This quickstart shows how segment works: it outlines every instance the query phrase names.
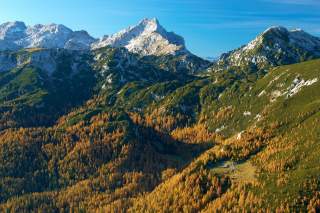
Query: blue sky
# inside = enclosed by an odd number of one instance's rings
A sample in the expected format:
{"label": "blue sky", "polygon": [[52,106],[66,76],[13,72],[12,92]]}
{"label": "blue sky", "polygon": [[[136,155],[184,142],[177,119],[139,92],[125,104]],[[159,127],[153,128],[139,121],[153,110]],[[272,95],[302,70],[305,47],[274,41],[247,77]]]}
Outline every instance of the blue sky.
{"label": "blue sky", "polygon": [[320,36],[320,0],[1,0],[0,15],[0,22],[19,20],[26,22],[29,25],[40,23],[44,24],[49,23],[58,23],[63,24],[75,30],[84,29],[94,36],[99,37],[105,34],[110,34],[118,31],[130,25],[134,25],[142,19],[146,17],[154,17],[158,18],[161,24],[169,31],[173,31],[185,38],[188,49],[197,55],[205,57],[210,56],[217,56],[222,53],[240,46],[246,43],[268,27],[274,25],[281,25],[290,28],[301,28],[312,34]]}

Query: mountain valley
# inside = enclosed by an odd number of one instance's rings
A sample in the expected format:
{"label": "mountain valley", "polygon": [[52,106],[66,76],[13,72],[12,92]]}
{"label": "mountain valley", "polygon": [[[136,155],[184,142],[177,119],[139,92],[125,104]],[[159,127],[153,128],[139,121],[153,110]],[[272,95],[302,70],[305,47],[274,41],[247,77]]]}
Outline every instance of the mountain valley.
{"label": "mountain valley", "polygon": [[167,32],[157,19],[144,19],[136,25],[109,36],[98,39],[91,37],[86,31],[74,31],[62,25],[55,24],[27,26],[22,22],[11,22],[0,25],[0,212],[7,212],[262,212],[316,212],[320,210],[320,145],[319,141],[320,129],[320,39],[301,30],[289,30],[283,27],[270,27],[248,44],[224,54],[217,60],[209,61],[195,55],[188,50],[182,37],[172,32]]}

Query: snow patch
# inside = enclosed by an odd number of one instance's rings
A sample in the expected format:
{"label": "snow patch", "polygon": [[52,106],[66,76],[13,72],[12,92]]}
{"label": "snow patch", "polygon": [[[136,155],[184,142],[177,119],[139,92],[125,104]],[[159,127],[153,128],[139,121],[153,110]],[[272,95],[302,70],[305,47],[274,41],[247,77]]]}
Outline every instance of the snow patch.
{"label": "snow patch", "polygon": [[242,134],[245,132],[243,131],[242,131],[237,134],[237,138],[235,139],[240,140],[241,140],[242,136]]}
{"label": "snow patch", "polygon": [[262,117],[260,114],[257,114],[254,119],[258,121],[260,121]]}
{"label": "snow patch", "polygon": [[120,95],[124,90],[124,88],[123,88],[117,92],[117,95]]}
{"label": "snow patch", "polygon": [[166,97],[159,95],[158,95],[152,92],[151,95],[152,96],[154,100],[158,101],[163,99]]}
{"label": "snow patch", "polygon": [[291,97],[298,93],[303,87],[310,86],[317,82],[318,82],[318,78],[316,78],[309,80],[305,81],[304,79],[300,79],[299,77],[296,77],[293,81],[292,83],[285,93],[286,95],[287,93],[287,98]]}
{"label": "snow patch", "polygon": [[277,98],[283,95],[283,93],[281,91],[277,90],[276,90],[271,93],[271,97],[270,101],[272,102],[276,101]]}
{"label": "snow patch", "polygon": [[218,133],[224,130],[226,127],[224,125],[222,126],[221,127],[216,129],[215,132]]}
{"label": "snow patch", "polygon": [[266,94],[266,91],[265,90],[261,91],[258,95],[258,97],[260,97]]}
{"label": "snow patch", "polygon": [[106,79],[106,80],[108,84],[112,84],[113,80],[112,75],[113,77],[113,74],[109,74]]}
{"label": "snow patch", "polygon": [[251,116],[251,112],[250,111],[246,111],[242,114],[245,116]]}

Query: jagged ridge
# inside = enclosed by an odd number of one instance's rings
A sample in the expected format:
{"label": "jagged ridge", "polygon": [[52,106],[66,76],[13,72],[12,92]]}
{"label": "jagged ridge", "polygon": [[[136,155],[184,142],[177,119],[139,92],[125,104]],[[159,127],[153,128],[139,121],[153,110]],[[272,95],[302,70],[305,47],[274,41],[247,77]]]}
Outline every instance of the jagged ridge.
{"label": "jagged ridge", "polygon": [[85,31],[73,31],[65,26],[56,24],[43,25],[39,24],[34,26],[27,26],[22,22],[8,22],[0,25],[0,50],[16,50],[24,48],[32,48],[36,47],[41,48],[62,48],[76,50],[81,50],[90,49],[90,44],[97,40],[92,37]]}

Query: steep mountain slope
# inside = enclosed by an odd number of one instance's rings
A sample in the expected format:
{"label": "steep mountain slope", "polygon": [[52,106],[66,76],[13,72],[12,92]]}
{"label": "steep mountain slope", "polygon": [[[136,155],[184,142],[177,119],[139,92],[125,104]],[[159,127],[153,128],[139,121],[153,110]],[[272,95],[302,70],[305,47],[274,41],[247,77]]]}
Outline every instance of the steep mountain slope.
{"label": "steep mountain slope", "polygon": [[1,52],[2,60],[7,61],[0,66],[0,103],[1,125],[0,129],[11,127],[52,125],[58,117],[67,112],[72,108],[84,102],[93,95],[93,91],[96,84],[96,79],[95,74],[90,65],[91,55],[62,49],[28,49],[15,52]]}
{"label": "steep mountain slope", "polygon": [[[319,87],[319,59],[309,62],[276,68],[271,71],[254,85],[249,92],[237,101],[237,107],[231,118],[227,123],[232,125],[225,128],[226,133],[236,127],[238,133],[234,133],[231,142],[237,144],[246,139],[247,135],[247,127],[268,129],[273,128],[271,141],[262,141],[264,148],[249,161],[255,166],[257,180],[252,186],[248,185],[244,188],[235,185],[227,194],[210,205],[207,210],[218,208],[222,211],[235,211],[244,207],[252,209],[269,208],[273,211],[294,211],[298,210],[305,211],[316,211],[319,207],[319,171],[317,154],[319,147],[317,136],[319,132],[318,126],[319,120],[319,109],[317,105],[319,98],[317,91]],[[246,120],[246,127],[238,128],[239,120]],[[235,96],[228,96],[231,101]],[[252,193],[249,199],[248,193]],[[230,104],[229,100],[226,104]]]}
{"label": "steep mountain slope", "polygon": [[283,27],[271,27],[265,31],[247,45],[228,53],[222,55],[213,68],[214,71],[226,69],[233,67],[241,67],[245,69],[251,68],[256,70],[265,69],[269,67],[297,63],[320,57],[320,39],[309,34],[299,29],[290,31]]}
{"label": "steep mountain slope", "polygon": [[[295,65],[281,67],[271,70],[267,75],[246,91],[240,90],[236,93],[230,93],[227,88],[222,94],[223,99],[217,100],[213,103],[220,105],[216,113],[212,113],[215,117],[208,119],[215,123],[207,123],[208,126],[212,125],[225,126],[219,133],[227,139],[215,137],[215,146],[205,152],[180,172],[162,183],[150,193],[142,195],[134,200],[130,211],[134,212],[141,211],[181,211],[185,210],[210,212],[215,211],[240,211],[248,209],[255,211],[266,209],[270,211],[294,211],[298,209],[302,211],[319,209],[319,158],[316,157],[320,147],[318,141],[319,108],[318,104],[320,96],[317,92],[320,86],[319,81],[320,75],[319,71],[320,59]],[[183,134],[185,138],[192,138],[190,128],[173,131],[173,135]],[[115,203],[107,208],[118,207]]]}
{"label": "steep mountain slope", "polygon": [[[58,117],[95,96],[99,96],[109,105],[113,105],[117,98],[124,90],[123,86],[138,83],[141,88],[168,81],[178,81],[182,83],[196,78],[187,75],[183,72],[173,72],[159,68],[160,66],[136,55],[123,48],[118,48],[104,47],[91,52],[82,52],[64,49],[28,49],[16,51],[5,51],[0,53],[0,106],[2,115],[1,119],[1,123],[7,127],[26,126],[39,126],[52,124]],[[34,116],[24,116],[27,111]],[[66,96],[70,98],[63,98]]]}

